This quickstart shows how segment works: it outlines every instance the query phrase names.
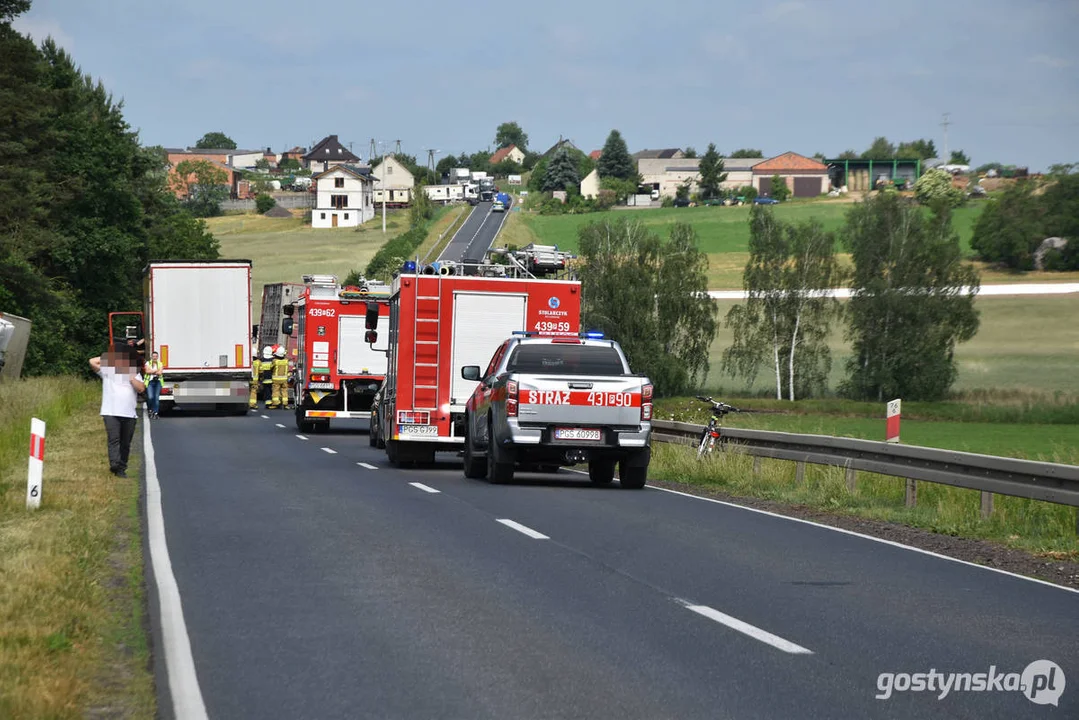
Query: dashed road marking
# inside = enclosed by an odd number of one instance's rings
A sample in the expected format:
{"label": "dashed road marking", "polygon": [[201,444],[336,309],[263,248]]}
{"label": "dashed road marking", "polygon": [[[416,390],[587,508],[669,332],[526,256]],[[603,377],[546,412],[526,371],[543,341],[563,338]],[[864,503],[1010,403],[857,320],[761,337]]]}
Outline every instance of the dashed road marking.
{"label": "dashed road marking", "polygon": [[430,487],[422,483],[416,482],[409,482],[410,485],[424,491],[428,493],[440,493],[440,491],[436,489]]}
{"label": "dashed road marking", "polygon": [[331,448],[326,447],[322,447],[321,450],[329,454],[337,454],[337,451],[336,451]]}
{"label": "dashed road marking", "polygon": [[298,439],[305,440],[305,441],[309,439],[305,436],[301,434],[297,434],[296,436]]}
{"label": "dashed road marking", "polygon": [[259,416],[263,419],[269,419],[269,416],[264,414],[263,414]]}
{"label": "dashed road marking", "polygon": [[371,470],[377,470],[378,468],[377,466],[373,465],[363,462],[357,462],[357,465],[365,468]]}
{"label": "dashed road marking", "polygon": [[707,606],[684,603],[687,609],[780,650],[792,654],[814,654],[811,650],[738,619]]}
{"label": "dashed road marking", "polygon": [[286,427],[284,424],[278,423],[277,422],[276,427],[284,429]]}
{"label": "dashed road marking", "polygon": [[518,523],[512,520],[506,519],[497,519],[498,522],[525,535],[534,539],[549,539],[549,537],[532,529]]}

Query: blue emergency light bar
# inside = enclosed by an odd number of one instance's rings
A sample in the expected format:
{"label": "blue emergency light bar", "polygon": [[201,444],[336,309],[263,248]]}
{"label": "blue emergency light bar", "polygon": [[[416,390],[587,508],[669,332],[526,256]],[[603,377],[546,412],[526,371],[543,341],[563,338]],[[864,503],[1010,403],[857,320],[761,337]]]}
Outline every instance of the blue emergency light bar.
{"label": "blue emergency light bar", "polygon": [[[531,337],[539,337],[550,336],[549,332],[546,334],[538,331],[512,330],[512,336]],[[576,337],[590,339],[604,339],[605,336],[603,332],[599,331],[587,331],[589,332],[578,333]]]}

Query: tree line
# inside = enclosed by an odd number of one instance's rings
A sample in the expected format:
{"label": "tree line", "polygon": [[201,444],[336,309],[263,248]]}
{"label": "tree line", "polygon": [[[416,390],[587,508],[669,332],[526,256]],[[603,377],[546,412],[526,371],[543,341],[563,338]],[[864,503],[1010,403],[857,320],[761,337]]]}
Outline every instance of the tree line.
{"label": "tree line", "polygon": [[167,186],[168,167],[162,150],[141,147],[137,136],[124,119],[121,106],[102,85],[80,69],[69,54],[48,39],[39,46],[12,28],[11,21],[31,5],[26,0],[0,0],[0,169],[0,308],[34,321],[23,371],[30,374],[83,371],[86,358],[99,353],[107,339],[108,312],[140,309],[141,271],[150,259],[215,259],[219,246],[206,227],[178,202]]}

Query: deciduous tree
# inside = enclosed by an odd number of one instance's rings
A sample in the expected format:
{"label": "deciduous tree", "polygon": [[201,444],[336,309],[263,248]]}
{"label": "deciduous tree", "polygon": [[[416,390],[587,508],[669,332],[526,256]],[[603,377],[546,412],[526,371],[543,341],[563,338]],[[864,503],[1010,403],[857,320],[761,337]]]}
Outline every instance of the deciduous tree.
{"label": "deciduous tree", "polygon": [[215,131],[207,133],[195,143],[195,147],[202,149],[236,149],[237,146],[234,140],[222,132]]}
{"label": "deciduous tree", "polygon": [[621,343],[633,371],[648,374],[659,394],[672,395],[697,387],[708,373],[708,350],[716,330],[716,308],[706,292],[707,257],[698,248],[695,233],[691,226],[677,223],[672,229],[670,240],[665,242],[639,222],[622,219],[585,225],[579,232],[582,283],[583,321],[588,328],[600,330]]}
{"label": "deciduous tree", "polygon": [[770,191],[771,197],[780,202],[786,201],[791,196],[791,191],[785,178],[777,174],[771,176]]}
{"label": "deciduous tree", "polygon": [[921,209],[893,194],[881,194],[856,205],[848,214],[842,235],[854,263],[852,295],[847,308],[847,337],[852,343],[853,355],[847,364],[848,377],[839,389],[853,398],[882,401],[894,398],[933,400],[944,397],[957,376],[954,346],[973,337],[980,323],[973,303],[979,287],[978,272],[963,260],[958,237],[951,224],[950,209],[941,205],[927,218]]}
{"label": "deciduous tree", "polygon": [[503,122],[496,129],[495,143],[498,148],[502,148],[514,145],[523,152],[527,152],[528,136],[523,130],[517,122]]}
{"label": "deciduous tree", "polygon": [[970,165],[970,158],[963,150],[955,150],[951,152],[949,162],[950,164],[965,165]]}
{"label": "deciduous tree", "polygon": [[729,158],[759,158],[764,157],[763,153],[760,149],[746,148],[742,148],[734,151],[729,155]]}

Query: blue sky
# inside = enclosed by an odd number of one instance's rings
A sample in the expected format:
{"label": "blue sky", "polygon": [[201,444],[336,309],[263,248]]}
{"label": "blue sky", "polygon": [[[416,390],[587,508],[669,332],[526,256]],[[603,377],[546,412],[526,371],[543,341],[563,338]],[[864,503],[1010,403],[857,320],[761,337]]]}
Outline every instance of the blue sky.
{"label": "blue sky", "polygon": [[564,135],[585,151],[600,148],[611,128],[619,128],[631,149],[716,145],[722,153],[748,145],[771,155],[788,150],[832,156],[847,148],[863,151],[878,134],[895,141],[929,137],[943,150],[942,114],[950,113],[949,148],[965,150],[976,164],[995,160],[1043,169],[1053,162],[1079,162],[1079,2],[1072,0],[956,0],[880,2],[837,0],[639,2],[635,0],[513,2],[402,0],[397,2],[245,0],[34,0],[33,8],[14,25],[38,39],[50,34],[125,103],[126,116],[146,144],[186,147],[210,130],[223,130],[243,147],[285,149],[336,134],[366,159],[369,140],[402,141],[402,150],[425,158],[427,148],[456,153],[487,148],[500,121],[515,120],[528,132],[532,149],[544,150]]}

